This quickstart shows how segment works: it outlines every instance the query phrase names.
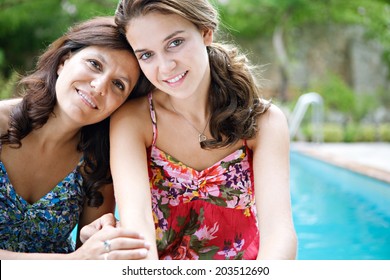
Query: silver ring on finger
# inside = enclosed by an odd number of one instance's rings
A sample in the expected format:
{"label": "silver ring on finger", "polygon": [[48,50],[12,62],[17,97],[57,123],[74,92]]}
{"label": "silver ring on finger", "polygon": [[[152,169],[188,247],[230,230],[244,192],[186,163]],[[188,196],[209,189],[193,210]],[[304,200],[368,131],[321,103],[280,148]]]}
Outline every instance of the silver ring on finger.
{"label": "silver ring on finger", "polygon": [[106,252],[110,252],[111,250],[111,241],[109,240],[105,240],[103,243],[104,247],[106,251]]}

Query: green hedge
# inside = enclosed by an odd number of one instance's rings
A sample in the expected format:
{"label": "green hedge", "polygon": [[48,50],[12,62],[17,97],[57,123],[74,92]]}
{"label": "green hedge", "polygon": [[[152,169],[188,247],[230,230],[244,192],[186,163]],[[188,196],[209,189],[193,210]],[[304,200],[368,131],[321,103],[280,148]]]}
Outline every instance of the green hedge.
{"label": "green hedge", "polygon": [[[390,123],[382,124],[378,126],[373,124],[360,124],[352,123],[344,126],[338,123],[324,123],[323,128],[323,138],[324,142],[374,142],[378,141],[383,142],[390,142]],[[307,142],[308,141],[313,141],[313,131],[311,123],[306,125],[302,126],[301,131]]]}
{"label": "green hedge", "polygon": [[386,142],[390,142],[390,124],[383,124],[379,126],[379,136],[380,140]]}

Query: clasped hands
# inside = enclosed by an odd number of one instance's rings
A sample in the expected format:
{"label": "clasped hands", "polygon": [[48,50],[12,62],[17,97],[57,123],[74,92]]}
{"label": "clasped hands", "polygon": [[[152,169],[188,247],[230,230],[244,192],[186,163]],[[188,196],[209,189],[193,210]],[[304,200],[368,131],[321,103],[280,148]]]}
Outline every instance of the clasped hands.
{"label": "clasped hands", "polygon": [[146,257],[150,247],[150,244],[144,240],[143,236],[138,233],[120,227],[119,222],[115,218],[113,214],[109,213],[104,215],[90,224],[83,227],[80,231],[80,241],[84,244],[74,252],[77,259],[92,259],[115,260],[131,260],[142,259]]}

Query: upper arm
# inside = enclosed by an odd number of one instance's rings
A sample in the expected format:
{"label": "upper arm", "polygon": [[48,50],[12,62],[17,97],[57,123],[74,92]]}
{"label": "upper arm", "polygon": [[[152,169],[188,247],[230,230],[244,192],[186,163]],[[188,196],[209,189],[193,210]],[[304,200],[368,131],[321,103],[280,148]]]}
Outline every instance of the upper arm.
{"label": "upper arm", "polygon": [[0,134],[1,134],[5,133],[8,129],[9,123],[9,118],[12,108],[21,101],[21,98],[16,98],[12,99],[0,100]]}
{"label": "upper arm", "polygon": [[[254,151],[253,161],[255,188],[255,196],[259,220],[260,234],[262,240],[268,239],[273,241],[293,238],[294,230],[292,219],[290,188],[290,180],[289,176],[290,172],[289,159],[289,137],[287,119],[280,109],[272,105],[268,111],[259,118],[259,130],[255,139],[250,142]],[[267,251],[265,242],[262,250]],[[272,248],[275,252],[278,251],[277,246]],[[268,245],[273,242],[267,242]]]}
{"label": "upper arm", "polygon": [[260,222],[269,220],[272,223],[279,223],[277,218],[272,216],[282,216],[290,213],[290,200],[289,177],[289,138],[287,121],[283,113],[276,107],[272,105],[267,113],[260,117],[259,122],[259,130],[253,147],[254,155],[253,161],[254,167],[254,174],[256,203],[258,199],[260,203],[257,203],[259,210]]}
{"label": "upper arm", "polygon": [[150,198],[149,182],[147,165],[146,142],[148,126],[147,123],[151,121],[142,117],[143,113],[139,108],[139,104],[136,105],[131,103],[123,106],[111,116],[110,131],[110,162],[113,179],[115,194],[119,209],[119,213],[121,217],[121,224],[124,226],[130,226],[130,219],[122,219],[127,216],[133,213],[138,212]]}

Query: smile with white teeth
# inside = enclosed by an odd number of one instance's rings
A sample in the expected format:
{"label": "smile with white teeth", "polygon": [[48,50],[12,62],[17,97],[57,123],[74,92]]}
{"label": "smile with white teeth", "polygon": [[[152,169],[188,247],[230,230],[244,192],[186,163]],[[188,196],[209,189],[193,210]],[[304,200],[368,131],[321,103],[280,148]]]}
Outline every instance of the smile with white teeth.
{"label": "smile with white teeth", "polygon": [[172,79],[166,80],[168,83],[174,83],[178,81],[184,77],[187,73],[188,72],[185,72],[181,74]]}
{"label": "smile with white teeth", "polygon": [[77,91],[80,96],[89,104],[95,109],[97,108],[97,107],[91,99],[87,96],[81,92],[79,91]]}

